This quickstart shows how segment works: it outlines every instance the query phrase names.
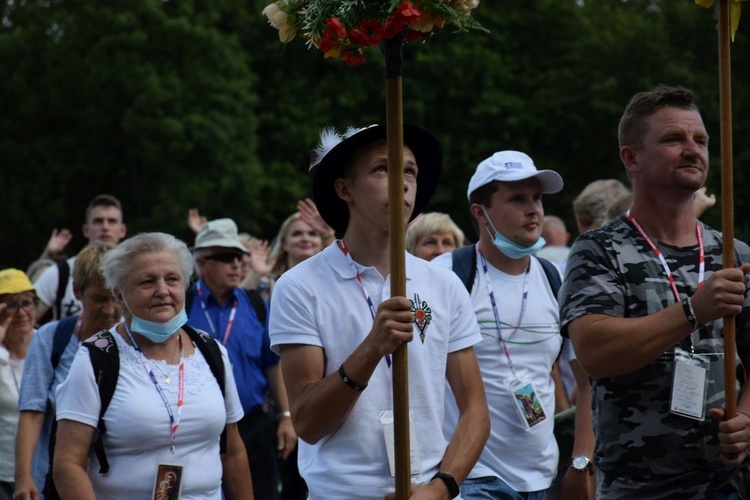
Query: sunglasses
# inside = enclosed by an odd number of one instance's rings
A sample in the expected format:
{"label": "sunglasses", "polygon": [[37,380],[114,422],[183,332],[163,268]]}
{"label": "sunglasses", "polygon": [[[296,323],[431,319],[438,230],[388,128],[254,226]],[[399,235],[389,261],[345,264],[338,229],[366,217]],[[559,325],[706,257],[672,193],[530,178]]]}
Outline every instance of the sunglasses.
{"label": "sunglasses", "polygon": [[241,262],[243,258],[243,254],[236,252],[222,252],[224,253],[219,253],[205,256],[204,259],[209,260],[216,261],[224,263],[232,263],[236,260]]}

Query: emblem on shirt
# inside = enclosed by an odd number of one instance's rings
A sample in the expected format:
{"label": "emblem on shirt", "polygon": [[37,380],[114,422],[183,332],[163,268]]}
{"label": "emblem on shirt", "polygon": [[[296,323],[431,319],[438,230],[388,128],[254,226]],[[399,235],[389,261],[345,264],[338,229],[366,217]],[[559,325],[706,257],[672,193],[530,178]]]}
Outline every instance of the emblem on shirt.
{"label": "emblem on shirt", "polygon": [[419,336],[422,343],[425,341],[425,331],[428,325],[430,324],[432,317],[430,308],[426,301],[421,301],[418,294],[414,294],[414,299],[410,300],[411,304],[411,311],[414,316],[414,321],[419,331]]}

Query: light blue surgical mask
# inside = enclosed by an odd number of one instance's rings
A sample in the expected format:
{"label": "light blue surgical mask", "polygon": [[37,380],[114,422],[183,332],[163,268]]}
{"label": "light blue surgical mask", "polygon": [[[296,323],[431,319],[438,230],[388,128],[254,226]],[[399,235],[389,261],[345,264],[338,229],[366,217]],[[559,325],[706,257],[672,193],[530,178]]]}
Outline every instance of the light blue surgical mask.
{"label": "light blue surgical mask", "polygon": [[157,343],[163,343],[170,337],[180,328],[187,323],[188,317],[184,305],[181,311],[171,319],[164,323],[149,321],[139,317],[132,313],[123,296],[123,301],[128,310],[132,314],[132,319],[130,327],[131,330],[143,336],[152,342]]}
{"label": "light blue surgical mask", "polygon": [[536,253],[545,246],[546,242],[543,237],[539,238],[534,245],[528,246],[521,246],[511,241],[498,232],[494,226],[485,207],[481,206],[484,212],[492,229],[486,228],[491,237],[493,237],[493,244],[503,254],[512,259],[517,260]]}

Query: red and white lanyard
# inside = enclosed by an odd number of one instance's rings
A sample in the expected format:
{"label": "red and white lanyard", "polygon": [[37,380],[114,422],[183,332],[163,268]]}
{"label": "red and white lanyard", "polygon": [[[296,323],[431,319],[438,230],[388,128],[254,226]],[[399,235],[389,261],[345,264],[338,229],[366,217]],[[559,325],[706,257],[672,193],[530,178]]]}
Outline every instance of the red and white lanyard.
{"label": "red and white lanyard", "polygon": [[[233,304],[224,334],[222,340],[222,345],[226,346],[233,324],[237,310],[238,302],[236,296],[233,299]],[[217,335],[217,330],[212,321],[207,311],[207,307],[204,298],[202,289],[200,283],[196,283],[196,287],[202,309],[213,335]]]}
{"label": "red and white lanyard", "polygon": [[[487,292],[489,296],[494,316],[499,339],[503,346],[504,352],[513,376],[516,377],[516,373],[509,350],[507,346],[507,340],[504,339],[502,333],[502,326],[493,290],[491,286],[487,263],[480,249],[477,248],[485,277]],[[530,271],[531,263],[530,261],[524,275],[524,284],[523,288],[521,312],[517,323],[514,329],[508,337],[509,341],[517,332],[524,319],[527,306],[528,296],[528,279]]]}
{"label": "red and white lanyard", "polygon": [[133,346],[141,355],[140,359],[142,365],[147,372],[151,381],[155,387],[167,411],[170,420],[171,438],[171,446],[170,448],[171,454],[175,454],[175,445],[176,435],[179,425],[184,402],[184,354],[181,336],[178,332],[178,339],[180,347],[179,381],[178,392],[177,412],[175,416],[168,401],[155,376],[152,369],[147,364],[145,355],[133,336],[127,322],[123,322],[124,326]]}
{"label": "red and white lanyard", "polygon": [[[629,210],[626,214],[629,219],[633,224],[642,237],[658,257],[661,263],[669,282],[675,297],[677,304],[681,301],[680,295],[676,285],[674,276],[665,258],[662,253],[645,232]],[[704,248],[700,223],[696,220],[696,233],[699,244],[699,270],[697,288],[699,288],[704,284],[705,264]]]}
{"label": "red and white lanyard", "polygon": [[[655,253],[659,259],[670,284],[677,304],[681,302],[680,294],[676,286],[675,279],[671,270],[662,253],[649,237],[628,209],[626,214],[641,236]],[[704,281],[705,267],[705,262],[704,247],[700,222],[696,221],[696,233],[699,244],[699,267],[698,280],[696,289],[701,287]],[[690,334],[691,354],[694,350],[694,341],[693,337],[695,332]]]}
{"label": "red and white lanyard", "polygon": [[[372,301],[365,287],[355,264],[343,239],[339,240],[339,247],[344,255],[349,265],[355,273],[356,279],[363,293],[374,321],[376,314],[376,310]],[[385,358],[389,369],[391,366],[391,358],[389,354]]]}

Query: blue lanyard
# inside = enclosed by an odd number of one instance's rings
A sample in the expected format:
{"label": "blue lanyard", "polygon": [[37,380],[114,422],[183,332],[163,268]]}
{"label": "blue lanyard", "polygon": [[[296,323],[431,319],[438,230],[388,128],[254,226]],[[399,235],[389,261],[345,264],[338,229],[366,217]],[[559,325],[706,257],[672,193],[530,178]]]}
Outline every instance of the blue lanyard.
{"label": "blue lanyard", "polygon": [[[516,376],[514,365],[507,345],[507,340],[503,339],[502,326],[493,290],[491,286],[486,259],[479,248],[477,248],[485,277],[486,287],[490,300],[495,320],[498,336],[500,341],[503,345],[504,352],[509,364],[509,366],[514,376]],[[528,296],[528,278],[530,273],[531,261],[525,271],[521,311],[518,321],[512,333],[508,336],[508,340],[516,334],[520,327],[524,319],[527,306]]]}

